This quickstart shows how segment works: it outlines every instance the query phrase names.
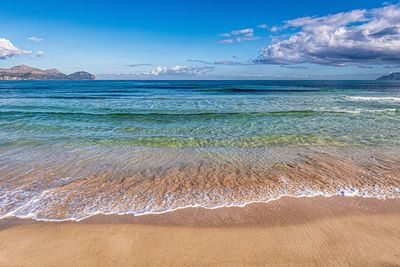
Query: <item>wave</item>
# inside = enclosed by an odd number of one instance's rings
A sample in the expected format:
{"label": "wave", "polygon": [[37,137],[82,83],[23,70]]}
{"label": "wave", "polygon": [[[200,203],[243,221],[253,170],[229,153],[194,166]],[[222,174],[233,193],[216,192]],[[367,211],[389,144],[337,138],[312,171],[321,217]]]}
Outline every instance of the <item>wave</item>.
{"label": "wave", "polygon": [[[82,149],[83,154],[73,149],[70,154],[60,153],[64,148],[49,147],[46,151],[41,148],[32,152],[22,149],[2,156],[0,188],[0,217],[12,216],[51,220],[80,219],[96,214],[130,214],[139,215],[172,211],[183,207],[196,206],[215,208],[223,206],[240,206],[255,202],[267,202],[285,196],[330,196],[334,195],[382,198],[400,198],[400,157],[397,149],[370,150],[370,148],[350,149],[350,154],[339,152],[335,149],[316,149],[262,150],[233,152],[235,156],[226,150],[194,153],[190,150],[115,150],[98,150],[88,153],[88,149]],[[15,160],[21,157],[31,156],[24,161]]]}
{"label": "wave", "polygon": [[7,116],[12,115],[16,115],[33,116],[37,115],[58,116],[73,116],[108,117],[160,117],[158,118],[167,117],[174,117],[178,118],[187,117],[201,117],[205,118],[210,117],[210,118],[221,117],[230,117],[239,116],[243,117],[260,116],[286,116],[295,115],[299,116],[304,115],[317,115],[323,113],[336,113],[333,111],[329,111],[299,110],[280,111],[262,112],[209,112],[189,113],[185,112],[181,113],[173,112],[175,113],[162,112],[164,113],[159,112],[153,113],[150,112],[146,113],[100,113],[78,112],[68,112],[46,111],[0,111],[0,116],[3,115]]}
{"label": "wave", "polygon": [[130,112],[101,113],[91,112],[75,112],[41,111],[34,111],[12,110],[0,111],[0,116],[8,117],[9,116],[23,116],[27,117],[46,116],[60,118],[92,118],[96,117],[101,118],[107,118],[136,119],[156,121],[156,122],[182,120],[195,119],[213,119],[217,118],[221,119],[228,118],[239,118],[262,117],[274,117],[297,116],[299,117],[306,116],[341,115],[346,114],[375,113],[389,112],[388,113],[398,112],[399,110],[394,108],[384,109],[346,109],[337,108],[335,109],[307,110],[270,111],[266,112],[197,112],[199,113],[184,112],[180,113],[176,112]]}
{"label": "wave", "polygon": [[361,108],[355,109],[347,109],[335,108],[337,109],[326,110],[326,112],[330,112],[343,113],[353,114],[370,113],[395,113],[399,112],[399,110],[394,108],[376,109],[359,109]]}
{"label": "wave", "polygon": [[387,97],[369,96],[348,96],[347,99],[358,101],[381,101],[396,102],[400,102],[400,97]]}
{"label": "wave", "polygon": [[295,89],[291,88],[285,88],[281,89],[273,88],[267,88],[263,89],[255,88],[215,88],[216,89],[212,88],[208,89],[205,89],[199,90],[204,92],[225,93],[253,93],[257,94],[276,93],[291,93],[312,92],[316,92],[319,90],[304,88],[306,89],[300,88]]}
{"label": "wave", "polygon": [[0,220],[8,218],[29,219],[36,221],[49,222],[65,222],[72,221],[79,222],[94,216],[101,215],[107,216],[112,215],[122,216],[125,215],[135,216],[158,215],[173,212],[184,209],[195,208],[200,208],[208,210],[233,207],[244,208],[249,205],[254,204],[266,204],[275,201],[277,201],[285,197],[296,198],[301,198],[324,197],[328,198],[337,196],[350,197],[356,197],[382,200],[391,199],[398,199],[400,196],[390,196],[371,194],[354,189],[344,188],[339,188],[336,192],[328,193],[330,192],[307,190],[304,192],[292,195],[288,194],[282,194],[278,196],[272,197],[270,199],[228,203],[223,203],[218,205],[214,205],[191,204],[167,209],[159,210],[141,211],[137,212],[133,211],[126,211],[122,212],[117,210],[113,211],[109,211],[95,210],[88,214],[74,216],[61,218],[42,217],[35,213],[18,214],[18,209],[11,211],[6,214],[0,216]]}

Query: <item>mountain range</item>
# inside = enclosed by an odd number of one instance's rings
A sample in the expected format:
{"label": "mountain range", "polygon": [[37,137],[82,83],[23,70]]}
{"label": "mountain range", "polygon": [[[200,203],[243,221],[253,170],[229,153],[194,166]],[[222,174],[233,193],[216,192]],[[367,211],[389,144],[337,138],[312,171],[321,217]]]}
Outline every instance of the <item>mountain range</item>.
{"label": "mountain range", "polygon": [[388,74],[390,75],[385,75],[378,78],[377,80],[381,80],[379,81],[386,80],[400,80],[400,72],[394,72],[392,73]]}
{"label": "mountain range", "polygon": [[54,68],[45,70],[34,68],[24,65],[19,65],[8,69],[0,69],[0,80],[93,80],[97,78],[94,75],[84,71],[80,71],[67,75]]}

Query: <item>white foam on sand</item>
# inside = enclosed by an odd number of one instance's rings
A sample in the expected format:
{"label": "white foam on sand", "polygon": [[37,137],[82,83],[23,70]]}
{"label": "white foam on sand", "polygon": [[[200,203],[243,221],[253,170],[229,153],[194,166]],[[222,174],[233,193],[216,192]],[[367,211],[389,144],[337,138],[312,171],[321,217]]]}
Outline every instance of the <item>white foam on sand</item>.
{"label": "white foam on sand", "polygon": [[[21,207],[7,213],[0,217],[0,220],[7,218],[14,217],[22,219],[32,219],[38,221],[58,222],[69,221],[81,221],[96,215],[130,215],[135,216],[154,215],[172,212],[183,209],[190,208],[216,209],[230,207],[244,207],[250,204],[261,203],[267,203],[278,200],[284,197],[302,198],[307,197],[332,197],[336,196],[351,197],[373,198],[376,199],[393,199],[400,198],[400,187],[391,188],[391,194],[382,194],[382,188],[376,192],[354,188],[345,187],[343,188],[338,188],[336,192],[332,192],[318,191],[310,189],[302,189],[296,194],[286,194],[284,193],[278,196],[263,200],[245,201],[240,201],[232,203],[225,203],[218,205],[209,205],[193,204],[176,207],[170,209],[141,211],[129,211],[121,212],[117,210],[115,211],[106,211],[98,210],[83,214],[78,214],[74,216],[66,218],[53,218],[39,217],[35,212],[31,212],[36,208],[31,209],[26,213],[20,213]],[[44,191],[40,196],[36,197],[24,205],[25,207],[30,204],[37,203],[42,196],[46,194]]]}

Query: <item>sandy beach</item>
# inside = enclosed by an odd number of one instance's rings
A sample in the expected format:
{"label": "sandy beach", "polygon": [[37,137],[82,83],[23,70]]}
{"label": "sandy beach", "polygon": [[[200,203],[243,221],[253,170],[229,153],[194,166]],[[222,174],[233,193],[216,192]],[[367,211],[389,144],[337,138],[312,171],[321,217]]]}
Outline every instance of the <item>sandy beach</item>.
{"label": "sandy beach", "polygon": [[189,208],[162,214],[136,217],[128,216],[94,216],[79,222],[40,222],[11,218],[3,219],[0,223],[0,266],[322,266],[400,266],[400,199],[388,200],[367,199],[352,197],[329,197],[292,198],[286,197],[279,200],[267,203],[253,204],[243,207],[234,207],[209,210],[198,208]]}
{"label": "sandy beach", "polygon": [[400,1],[229,1],[40,1],[2,1],[0,18],[0,267],[229,266],[303,266],[400,267]]}

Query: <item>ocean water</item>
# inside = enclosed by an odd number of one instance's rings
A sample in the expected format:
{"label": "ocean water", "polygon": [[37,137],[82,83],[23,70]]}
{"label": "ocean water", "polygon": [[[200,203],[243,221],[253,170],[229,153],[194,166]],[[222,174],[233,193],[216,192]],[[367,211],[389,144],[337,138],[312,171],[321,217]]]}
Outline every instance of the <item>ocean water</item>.
{"label": "ocean water", "polygon": [[400,197],[400,83],[368,81],[32,81],[0,81],[0,217],[13,216],[52,220],[81,219],[94,214],[141,214],[162,212],[189,206],[200,206],[210,208],[273,200],[282,196],[343,195],[387,198]]}

